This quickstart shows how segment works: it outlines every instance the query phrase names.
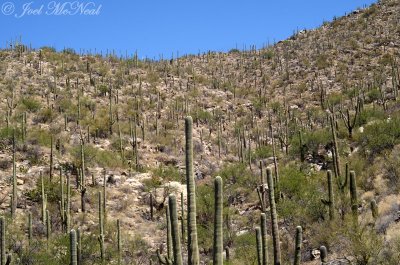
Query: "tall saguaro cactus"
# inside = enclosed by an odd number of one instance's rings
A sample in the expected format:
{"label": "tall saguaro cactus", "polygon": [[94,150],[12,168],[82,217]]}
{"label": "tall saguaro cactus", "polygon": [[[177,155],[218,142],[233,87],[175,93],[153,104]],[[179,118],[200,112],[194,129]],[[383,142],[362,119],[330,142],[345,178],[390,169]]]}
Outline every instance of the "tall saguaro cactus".
{"label": "tall saguaro cactus", "polygon": [[266,213],[261,213],[261,234],[262,252],[262,265],[267,265],[268,263],[268,249],[267,232]]}
{"label": "tall saguaro cactus", "polygon": [[77,238],[75,230],[71,230],[70,233],[70,264],[72,265],[76,265],[78,264],[77,259]]}
{"label": "tall saguaro cactus", "polygon": [[321,201],[326,205],[329,207],[329,218],[331,221],[334,220],[335,216],[335,210],[334,197],[333,188],[332,173],[329,169],[327,172],[328,190],[328,200],[322,199]]}
{"label": "tall saguaro cactus", "polygon": [[188,265],[199,265],[199,255],[197,234],[196,213],[195,183],[193,171],[193,153],[192,132],[193,122],[192,117],[188,116],[185,119],[185,140],[186,154],[185,152],[187,191],[187,199],[188,217],[187,215],[188,223]]}
{"label": "tall saguaro cactus", "polygon": [[300,265],[301,261],[301,254],[302,236],[302,228],[301,226],[297,226],[296,229],[296,235],[295,250],[294,265]]}
{"label": "tall saguaro cactus", "polygon": [[256,230],[256,235],[257,253],[257,265],[263,265],[262,262],[263,257],[262,252],[262,244],[261,235],[261,231],[260,227],[256,227],[255,232]]}
{"label": "tall saguaro cactus", "polygon": [[274,256],[274,265],[281,265],[281,258],[280,241],[279,236],[278,219],[276,209],[276,207],[274,189],[274,184],[271,169],[267,167],[267,178],[269,190],[269,194],[270,210],[271,214],[272,230],[273,245],[274,251],[273,250]]}
{"label": "tall saguaro cactus", "polygon": [[184,196],[182,191],[181,194],[181,230],[182,242],[184,245],[185,241],[186,235],[185,231],[186,233],[185,224],[185,219],[184,202]]}
{"label": "tall saguaro cactus", "polygon": [[71,226],[72,221],[71,212],[71,183],[70,176],[71,175],[67,174],[67,193],[66,204],[65,217],[65,221],[66,231],[69,231]]}
{"label": "tall saguaro cactus", "polygon": [[215,213],[214,224],[214,230],[213,263],[215,265],[223,265],[223,187],[222,178],[218,175],[215,179],[214,184],[215,204],[214,209]]}
{"label": "tall saguaro cactus", "polygon": [[330,122],[331,130],[333,145],[332,152],[333,150],[333,165],[336,179],[337,178],[341,178],[340,158],[339,154],[339,150],[337,140],[336,132],[335,127],[335,122],[334,117],[332,114],[329,118]]}
{"label": "tall saguaro cactus", "polygon": [[0,265],[5,265],[6,263],[6,256],[5,249],[6,249],[5,242],[5,221],[4,217],[0,217],[0,254],[1,258],[0,259]]}
{"label": "tall saguaro cactus", "polygon": [[28,217],[28,241],[29,245],[31,244],[33,236],[32,223],[32,214],[33,213],[29,212]]}
{"label": "tall saguaro cactus", "polygon": [[174,260],[173,264],[176,265],[183,265],[182,260],[181,245],[179,232],[179,228],[177,212],[176,200],[175,195],[170,195],[169,198],[169,207],[171,222],[172,241],[173,243],[173,254]]}
{"label": "tall saguaro cactus", "polygon": [[120,225],[120,221],[121,220],[117,219],[117,244],[118,260],[118,264],[122,263],[121,262],[121,236]]}
{"label": "tall saguaro cactus", "polygon": [[43,172],[40,172],[41,186],[41,190],[42,210],[42,221],[45,226],[46,223],[46,197],[45,190],[44,179],[42,173]]}
{"label": "tall saguaro cactus", "polygon": [[99,234],[98,239],[100,247],[101,260],[104,261],[104,250],[105,252],[104,245],[104,220],[103,205],[102,207],[103,200],[101,191],[98,192],[99,211]]}
{"label": "tall saguaro cactus", "polygon": [[53,151],[53,138],[54,138],[52,134],[50,140],[51,141],[50,148],[50,161],[49,172],[50,182],[52,181],[53,175],[54,160]]}
{"label": "tall saguaro cactus", "polygon": [[13,171],[12,169],[13,175],[13,181],[12,192],[11,211],[12,216],[14,219],[15,215],[17,206],[17,185],[16,166],[16,142],[15,131],[14,129],[13,136],[13,152],[12,156],[13,162]]}
{"label": "tall saguaro cactus", "polygon": [[355,173],[354,171],[350,171],[350,190],[351,202],[351,206],[353,217],[356,224],[358,221],[358,202],[357,193],[356,178]]}
{"label": "tall saguaro cactus", "polygon": [[62,226],[63,231],[66,231],[64,230],[65,228],[65,202],[64,185],[64,181],[62,172],[62,168],[60,166],[60,189],[61,193],[60,208],[60,214]]}
{"label": "tall saguaro cactus", "polygon": [[170,216],[169,205],[167,205],[166,208],[166,212],[167,230],[167,258],[168,260],[172,260],[173,258],[173,252],[172,243],[173,245],[172,239],[172,235],[171,220]]}

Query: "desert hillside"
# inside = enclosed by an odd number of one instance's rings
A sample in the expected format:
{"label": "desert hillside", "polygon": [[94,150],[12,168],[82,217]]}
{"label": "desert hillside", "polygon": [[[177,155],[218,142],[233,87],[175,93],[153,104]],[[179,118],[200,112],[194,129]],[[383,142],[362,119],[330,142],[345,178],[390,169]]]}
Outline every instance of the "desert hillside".
{"label": "desert hillside", "polygon": [[[197,264],[188,260],[188,241],[194,237],[187,235],[188,219],[197,218],[198,249],[200,264],[213,264],[213,254],[223,254],[224,264],[309,264],[376,264],[399,265],[400,260],[400,107],[398,91],[400,87],[400,0],[382,0],[376,4],[328,22],[316,29],[299,31],[288,39],[266,47],[243,50],[232,49],[228,53],[210,52],[170,59],[139,59],[137,55],[119,57],[111,50],[104,54],[68,49],[57,51],[51,46],[33,50],[27,42],[11,41],[7,49],[0,50],[0,114],[0,243],[1,265],[11,258],[11,264],[74,264],[72,254],[76,251],[78,264],[178,264],[175,242],[180,239],[183,264]],[[214,244],[214,229],[215,209],[222,215],[223,244]],[[78,232],[77,248],[72,247],[70,229]],[[197,191],[188,193],[187,181],[194,180]],[[221,200],[215,198],[218,186],[223,189]],[[196,199],[196,213],[187,200]]]}

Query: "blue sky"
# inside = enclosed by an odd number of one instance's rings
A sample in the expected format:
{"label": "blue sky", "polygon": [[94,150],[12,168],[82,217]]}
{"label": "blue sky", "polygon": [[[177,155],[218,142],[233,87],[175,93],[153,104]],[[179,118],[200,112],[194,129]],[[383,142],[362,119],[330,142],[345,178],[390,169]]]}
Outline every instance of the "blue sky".
{"label": "blue sky", "polygon": [[[260,47],[266,43],[288,38],[296,29],[315,28],[325,20],[331,20],[335,16],[340,16],[357,8],[377,1],[370,0],[307,0],[303,1],[293,0],[249,0],[243,1],[229,0],[121,0],[75,1],[89,6],[86,10],[100,8],[96,15],[54,15],[51,5],[55,3],[65,4],[63,11],[76,12],[67,0],[0,0],[0,47],[5,47],[7,41],[21,37],[24,43],[31,43],[33,47],[52,46],[58,49],[69,47],[79,51],[79,48],[104,51],[113,49],[120,54],[132,54],[137,50],[140,57],[158,58],[162,53],[165,58],[177,53],[184,54],[210,50],[227,51],[236,47],[241,49],[245,46],[254,45]],[[24,13],[24,3],[26,11],[30,10],[31,14]]]}

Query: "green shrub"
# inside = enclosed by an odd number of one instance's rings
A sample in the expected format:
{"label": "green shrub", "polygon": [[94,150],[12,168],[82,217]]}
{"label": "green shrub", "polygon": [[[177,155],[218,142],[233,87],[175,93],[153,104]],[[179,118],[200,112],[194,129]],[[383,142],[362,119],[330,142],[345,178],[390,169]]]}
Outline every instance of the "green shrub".
{"label": "green shrub", "polygon": [[49,131],[42,129],[37,128],[33,128],[29,130],[27,136],[29,142],[33,144],[50,147],[51,141],[51,135]]}
{"label": "green shrub", "polygon": [[396,144],[400,143],[400,117],[396,117],[391,119],[385,120],[381,120],[373,122],[366,126],[364,132],[358,136],[358,142],[361,146],[366,154],[373,156],[382,152],[383,150],[393,148]]}
{"label": "green shrub", "polygon": [[[54,180],[51,183],[49,176],[44,176],[43,179],[44,186],[45,192],[47,196],[47,202],[56,203],[57,203],[62,200],[61,199],[61,191],[60,184],[59,182]],[[27,192],[26,195],[32,201],[41,203],[41,179],[37,177],[36,185],[34,189]]]}
{"label": "green shrub", "polygon": [[356,124],[357,122],[356,126],[361,126],[366,124],[371,121],[376,120],[382,120],[386,118],[386,116],[383,110],[379,108],[364,108],[364,110],[360,112],[360,114],[357,119]]}
{"label": "green shrub", "polygon": [[242,195],[247,198],[248,195],[253,192],[253,189],[258,185],[259,179],[255,176],[252,173],[246,166],[245,164],[239,163],[234,164],[226,165],[215,175],[220,176],[223,180],[226,187],[225,192],[228,196],[236,197]]}
{"label": "green shrub", "polygon": [[21,102],[24,110],[25,110],[29,112],[35,113],[36,112],[41,108],[41,103],[32,97],[26,97],[21,100]]}
{"label": "green shrub", "polygon": [[[112,151],[98,149],[91,145],[84,145],[85,166],[95,166],[111,168],[115,168],[122,167],[123,165],[122,161],[119,155]],[[71,156],[72,154],[74,164],[79,166],[81,162],[81,149],[80,145],[74,147],[70,150]]]}
{"label": "green shrub", "polygon": [[[232,264],[256,264],[257,260],[256,245],[256,239],[255,234],[256,233],[251,230],[249,232],[236,237],[234,241],[235,254],[233,259]],[[271,260],[271,256],[270,254],[270,258]]]}
{"label": "green shrub", "polygon": [[160,178],[164,182],[175,181],[183,183],[185,183],[185,176],[175,167],[171,165],[166,166],[162,165],[159,166],[159,167],[152,170],[153,176]]}
{"label": "green shrub", "polygon": [[267,158],[272,157],[273,153],[272,147],[269,145],[267,146],[261,146],[255,149],[255,151],[253,153],[252,158],[257,160],[258,159],[263,159]]}
{"label": "green shrub", "polygon": [[[305,153],[317,154],[320,147],[323,146],[327,145],[331,140],[331,134],[329,130],[331,128],[327,127],[329,128],[319,129],[312,131],[302,132],[303,143],[306,147]],[[299,156],[300,152],[300,140],[298,134],[295,134],[291,142],[291,147],[289,150],[290,153],[294,156],[294,155]]]}
{"label": "green shrub", "polygon": [[283,200],[278,205],[278,212],[280,217],[293,221],[293,223],[300,225],[305,226],[309,223],[317,221],[324,216],[325,210],[326,210],[321,203],[321,198],[324,198],[324,194],[320,192],[323,181],[326,179],[322,178],[320,174],[315,173],[311,173],[311,175],[307,175],[293,166],[288,166],[281,168],[280,175],[280,190],[287,199]]}

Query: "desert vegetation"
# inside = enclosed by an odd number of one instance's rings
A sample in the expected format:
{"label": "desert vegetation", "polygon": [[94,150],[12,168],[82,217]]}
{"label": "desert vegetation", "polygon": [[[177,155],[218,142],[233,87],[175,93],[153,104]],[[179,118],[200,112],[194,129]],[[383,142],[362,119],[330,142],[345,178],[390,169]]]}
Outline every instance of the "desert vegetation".
{"label": "desert vegetation", "polygon": [[120,57],[111,50],[104,54],[65,48],[61,52],[49,46],[35,49],[19,40],[10,41],[5,49],[0,50],[0,114],[0,246],[0,264],[187,264],[191,265],[210,264],[306,265],[351,264],[359,265],[376,264],[398,265],[400,258],[400,195],[400,109],[399,96],[400,26],[399,0],[383,0],[371,6],[325,23],[317,29],[298,31],[289,39],[263,47],[188,55],[170,59],[140,59],[137,54]]}

